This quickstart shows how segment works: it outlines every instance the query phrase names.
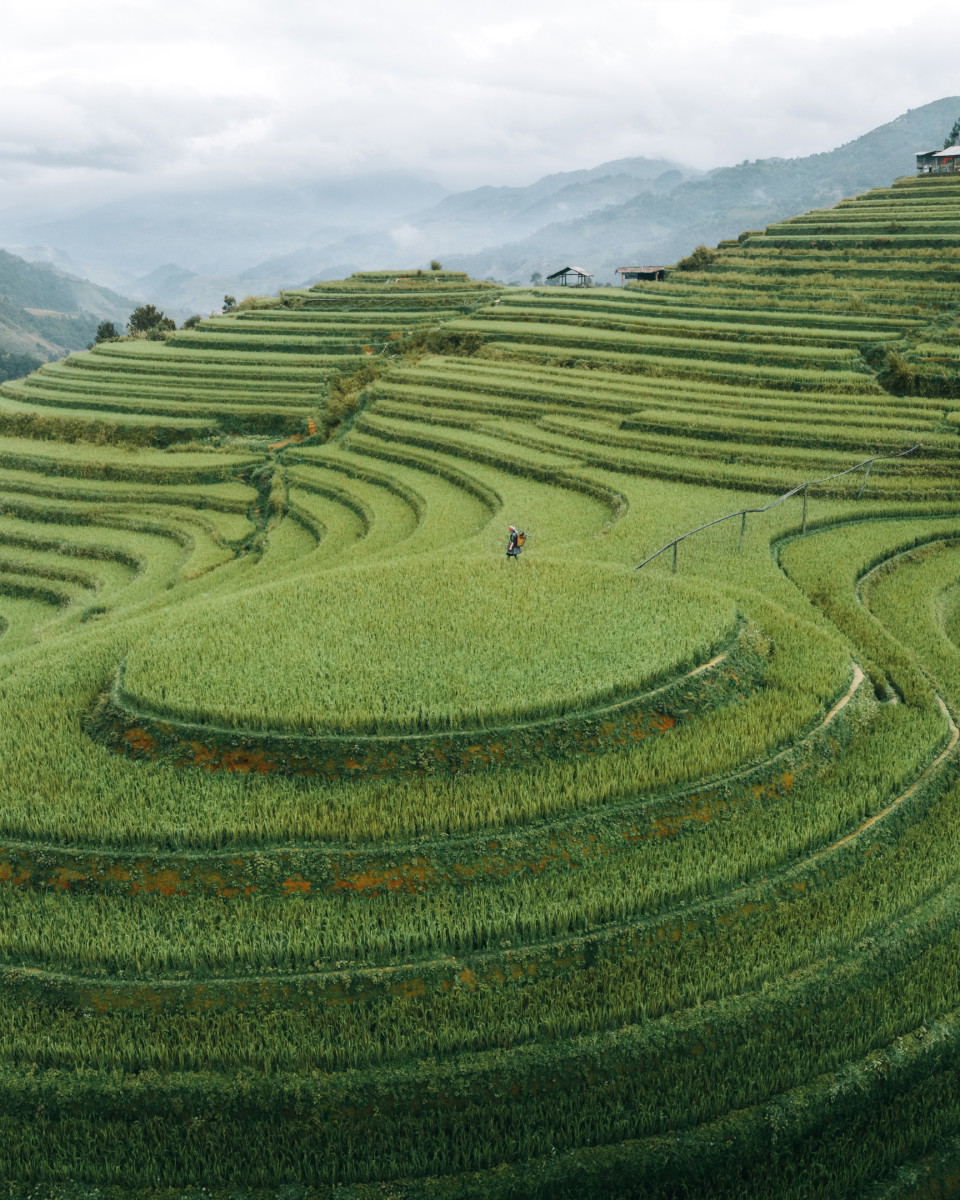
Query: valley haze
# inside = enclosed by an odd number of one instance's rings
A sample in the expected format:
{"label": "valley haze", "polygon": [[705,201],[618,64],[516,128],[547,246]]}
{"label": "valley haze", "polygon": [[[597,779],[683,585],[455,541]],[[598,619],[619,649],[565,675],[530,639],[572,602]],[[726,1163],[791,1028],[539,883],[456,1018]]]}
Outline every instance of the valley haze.
{"label": "valley haze", "polygon": [[37,222],[22,212],[0,214],[0,244],[21,258],[50,263],[138,301],[155,302],[176,317],[219,310],[224,295],[259,295],[384,265],[425,264],[434,256],[477,277],[526,284],[534,272],[546,275],[569,261],[586,266],[599,282],[612,280],[617,266],[645,263],[670,264],[701,241],[709,244],[816,206],[823,206],[911,170],[916,148],[937,143],[960,111],[960,97],[947,97],[907,112],[841,146],[802,157],[758,159],[709,170],[688,163],[671,158],[632,157],[551,174],[527,185],[488,186],[451,193],[429,177],[400,171],[368,174],[338,181],[311,180],[213,189],[148,193]]}

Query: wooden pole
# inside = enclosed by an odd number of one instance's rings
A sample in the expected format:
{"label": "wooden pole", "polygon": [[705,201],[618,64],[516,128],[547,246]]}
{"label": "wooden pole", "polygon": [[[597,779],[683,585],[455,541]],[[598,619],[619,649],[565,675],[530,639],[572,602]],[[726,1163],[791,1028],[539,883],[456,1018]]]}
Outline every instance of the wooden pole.
{"label": "wooden pole", "polygon": [[861,498],[865,487],[867,483],[872,465],[872,462],[867,464],[861,485],[857,495],[858,500]]}
{"label": "wooden pole", "polygon": [[678,543],[674,541],[673,545],[672,566],[672,573],[676,575],[677,569],[677,565]]}
{"label": "wooden pole", "polygon": [[807,493],[809,489],[805,486],[802,493],[803,499],[802,526],[801,532],[805,534],[807,525],[807,507],[808,497]]}
{"label": "wooden pole", "polygon": [[738,550],[742,552],[744,541],[747,517],[747,513],[745,511],[742,515],[741,527],[738,546]]}

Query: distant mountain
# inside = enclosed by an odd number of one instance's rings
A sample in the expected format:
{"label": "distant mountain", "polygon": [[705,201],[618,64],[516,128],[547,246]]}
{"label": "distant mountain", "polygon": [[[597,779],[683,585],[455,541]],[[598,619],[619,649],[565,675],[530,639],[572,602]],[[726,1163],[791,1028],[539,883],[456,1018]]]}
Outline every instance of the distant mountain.
{"label": "distant mountain", "polygon": [[148,196],[101,206],[64,219],[27,227],[14,223],[7,228],[29,245],[23,256],[73,266],[138,299],[156,303],[176,317],[219,309],[224,295],[272,294],[281,288],[388,262],[426,259],[449,252],[477,250],[496,241],[523,237],[550,223],[584,215],[648,190],[654,194],[701,173],[662,159],[627,158],[593,168],[553,174],[525,187],[484,187],[447,197],[440,185],[402,174],[367,175],[343,182],[251,187],[227,191]]}
{"label": "distant mountain", "polygon": [[286,253],[306,245],[322,245],[349,234],[381,226],[404,213],[435,203],[447,193],[439,184],[403,173],[380,173],[342,181],[295,184],[261,184],[205,192],[155,193],[100,206],[61,219],[28,226],[10,221],[5,222],[4,238],[55,247],[82,265],[84,272],[124,272],[131,282],[172,261],[188,271],[204,275],[231,275],[246,269],[251,263]]}
{"label": "distant mountain", "polygon": [[306,238],[292,249],[237,272],[207,276],[166,266],[135,282],[136,293],[166,306],[174,315],[219,308],[223,295],[273,294],[280,289],[344,275],[355,269],[380,267],[383,263],[419,261],[454,252],[480,248],[499,238],[521,237],[558,220],[577,217],[634,196],[641,190],[656,194],[701,173],[662,159],[631,158],[604,164],[595,168],[554,174],[522,187],[484,187],[446,197],[425,209],[403,215],[376,230],[357,231],[311,244]]}
{"label": "distant mountain", "polygon": [[571,262],[593,272],[598,282],[612,281],[616,266],[672,263],[701,243],[712,244],[751,228],[757,228],[813,208],[830,206],[841,199],[914,172],[916,151],[941,144],[960,113],[960,97],[948,97],[914,110],[834,150],[794,159],[767,159],[714,170],[701,179],[679,181],[671,189],[647,190],[623,201],[573,219],[550,224],[521,239],[490,246],[480,252],[447,255],[444,265],[479,276],[526,282],[535,270],[545,275]]}
{"label": "distant mountain", "polygon": [[670,264],[701,242],[709,244],[888,182],[913,170],[915,151],[940,144],[960,113],[960,98],[951,97],[920,107],[834,150],[800,158],[759,160],[705,172],[664,159],[625,158],[587,169],[552,174],[524,187],[481,187],[453,195],[420,177],[398,173],[362,176],[346,181],[249,186],[216,192],[155,195],[119,202],[34,226],[0,223],[0,234],[37,247],[23,253],[73,268],[139,300],[153,302],[179,320],[191,312],[220,311],[225,293],[241,298],[343,276],[355,270],[422,263],[439,256],[447,267],[469,271],[475,277],[522,283],[571,263],[592,271],[598,282],[611,281],[617,265]]}
{"label": "distant mountain", "polygon": [[26,374],[44,362],[85,347],[93,338],[99,321],[112,320],[120,327],[126,320],[135,304],[119,295],[47,264],[31,263],[0,249],[0,380]]}
{"label": "distant mountain", "polygon": [[449,196],[433,207],[409,215],[378,232],[352,236],[311,251],[297,282],[334,277],[346,271],[375,268],[385,263],[426,261],[433,257],[456,255],[504,240],[529,235],[559,221],[588,216],[637,195],[660,196],[686,179],[698,178],[703,172],[666,160],[637,157],[617,160],[586,170],[556,173],[523,187],[483,187]]}
{"label": "distant mountain", "polygon": [[591,169],[551,174],[525,187],[483,187],[447,197],[431,209],[409,217],[390,234],[408,250],[416,246],[423,252],[447,253],[489,243],[492,235],[501,238],[528,235],[558,221],[579,218],[639,195],[660,195],[687,179],[698,177],[704,173],[666,160],[641,158],[628,158],[606,163]]}
{"label": "distant mountain", "polygon": [[700,243],[709,244],[863,191],[913,172],[916,150],[941,144],[960,112],[960,97],[949,97],[911,111],[836,149],[800,158],[758,160],[704,173],[663,160],[623,159],[591,169],[551,175],[525,188],[482,188],[448,196],[432,207],[409,215],[378,230],[297,251],[280,262],[266,262],[244,273],[265,292],[267,280],[282,277],[284,286],[306,284],[359,270],[442,257],[445,267],[469,271],[474,277],[526,284],[536,271],[544,276],[571,262],[593,272],[597,282],[613,282],[616,266],[672,263]]}

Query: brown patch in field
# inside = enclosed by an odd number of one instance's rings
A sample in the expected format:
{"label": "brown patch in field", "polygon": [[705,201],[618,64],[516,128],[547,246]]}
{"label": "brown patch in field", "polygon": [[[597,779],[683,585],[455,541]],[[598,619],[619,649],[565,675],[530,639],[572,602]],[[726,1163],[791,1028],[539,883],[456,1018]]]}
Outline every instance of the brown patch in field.
{"label": "brown patch in field", "polygon": [[68,891],[72,883],[85,882],[90,878],[85,872],[65,866],[62,866],[50,874],[48,881],[58,891]]}
{"label": "brown patch in field", "polygon": [[310,881],[299,878],[291,878],[283,881],[282,886],[286,894],[305,894],[311,891],[312,885]]}
{"label": "brown patch in field", "polygon": [[17,886],[23,886],[29,884],[31,877],[31,867],[22,861],[17,865],[4,862],[0,867],[0,881],[9,882]]}
{"label": "brown patch in field", "polygon": [[[201,742],[194,741],[188,744],[193,757],[191,765],[211,771],[217,770],[220,756],[218,751]],[[183,760],[183,765],[187,765],[190,760]]]}
{"label": "brown patch in field", "polygon": [[277,762],[263,751],[253,751],[245,749],[238,749],[222,753],[221,768],[229,772],[263,774],[274,773],[277,769]]}
{"label": "brown patch in field", "polygon": [[144,871],[139,878],[134,878],[129,888],[132,894],[136,894],[140,892],[156,892],[162,895],[169,896],[189,890],[177,871],[167,869],[154,872]]}
{"label": "brown patch in field", "polygon": [[704,823],[709,822],[715,814],[709,802],[712,797],[694,796],[689,801],[687,805],[676,814],[659,818],[654,824],[649,834],[640,837],[647,837],[666,838],[676,836],[680,829],[690,822],[697,821]]}
{"label": "brown patch in field", "polygon": [[136,726],[124,732],[123,737],[131,749],[139,754],[151,757],[157,753],[157,740],[142,727]]}
{"label": "brown patch in field", "polygon": [[649,831],[642,831],[636,825],[623,832],[624,839],[630,841],[645,840],[649,838],[668,838],[676,836],[680,830],[692,822],[708,823],[726,810],[739,807],[749,800],[760,801],[773,798],[784,792],[792,792],[796,778],[796,772],[789,770],[770,780],[746,786],[742,793],[720,800],[715,792],[697,794],[689,797],[686,805],[677,812],[658,818]]}
{"label": "brown patch in field", "polygon": [[388,868],[380,869],[370,867],[354,872],[346,871],[332,863],[336,878],[329,891],[373,892],[378,890],[415,892],[426,888],[437,876],[436,868],[429,859],[419,858],[411,862]]}

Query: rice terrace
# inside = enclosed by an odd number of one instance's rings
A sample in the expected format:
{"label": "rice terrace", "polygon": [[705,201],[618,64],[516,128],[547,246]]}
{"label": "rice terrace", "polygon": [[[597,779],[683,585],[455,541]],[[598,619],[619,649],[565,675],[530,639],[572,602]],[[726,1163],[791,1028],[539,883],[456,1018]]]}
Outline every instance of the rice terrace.
{"label": "rice terrace", "polygon": [[[0,1007],[0,1174],[11,1197],[281,1197],[323,1200],[446,1200],[941,1197],[960,1191],[960,176],[931,173],[696,251],[663,281],[610,288],[503,287],[443,269],[371,272],[255,301],[162,338],[107,341],[0,387]],[[516,562],[503,556],[510,523],[528,535]]]}

